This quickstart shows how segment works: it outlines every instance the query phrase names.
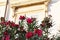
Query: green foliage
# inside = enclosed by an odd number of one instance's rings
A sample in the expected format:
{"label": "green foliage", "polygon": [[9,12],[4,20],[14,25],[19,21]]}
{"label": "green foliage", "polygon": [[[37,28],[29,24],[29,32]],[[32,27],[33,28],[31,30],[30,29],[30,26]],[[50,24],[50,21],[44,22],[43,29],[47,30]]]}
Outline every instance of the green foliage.
{"label": "green foliage", "polygon": [[60,40],[60,37],[59,37],[55,40]]}
{"label": "green foliage", "polygon": [[52,22],[49,21],[51,21],[50,18],[46,17],[42,20],[42,21],[40,25],[42,30],[43,30],[45,35],[42,35],[44,36],[42,37],[47,39],[48,37],[48,32],[49,34],[48,30],[51,26],[52,28]]}
{"label": "green foliage", "polygon": [[31,19],[34,21],[33,22],[30,24],[27,23],[28,29],[28,31],[33,31],[37,24],[36,18],[35,20],[33,20],[35,18]]}
{"label": "green foliage", "polygon": [[[48,28],[50,28],[52,26],[52,23],[50,22],[50,19],[48,17],[45,17],[44,20],[42,21],[41,26],[39,25],[39,26],[37,26],[38,21],[36,21],[36,18],[31,18],[31,19],[28,19],[29,22],[31,23],[28,23],[26,20],[27,18],[26,18],[23,16],[20,17],[21,20],[19,21],[19,24],[18,24],[19,26],[18,27],[17,26],[15,26],[16,24],[11,22],[7,23],[6,21],[7,25],[3,23],[3,24],[0,24],[0,39],[5,36],[4,33],[6,30],[9,36],[10,35],[10,40],[16,40],[17,39],[17,40],[26,40],[26,39],[28,40],[44,40],[44,38],[47,38],[48,35]],[[24,25],[24,22],[26,23],[27,26],[28,26],[27,34],[28,32],[32,32],[33,33],[33,36],[32,37],[28,39],[26,38],[26,31],[24,30],[24,26],[26,26]],[[38,27],[41,27],[42,30],[43,30],[43,32],[45,32],[45,35],[42,34],[42,36],[40,37],[40,36],[38,36],[38,33],[40,33],[40,29],[39,32],[38,32],[37,34],[34,34],[34,31],[36,31],[36,29],[38,29]],[[20,29],[19,31],[18,29]],[[58,37],[57,39],[59,39]],[[40,34],[39,34],[40,35]],[[29,36],[29,35],[28,35]]]}

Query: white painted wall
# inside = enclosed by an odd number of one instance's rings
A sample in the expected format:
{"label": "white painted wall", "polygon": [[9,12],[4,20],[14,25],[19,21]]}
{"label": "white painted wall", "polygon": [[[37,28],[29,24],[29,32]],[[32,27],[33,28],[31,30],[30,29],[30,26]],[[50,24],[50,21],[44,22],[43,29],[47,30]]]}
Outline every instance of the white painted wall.
{"label": "white painted wall", "polygon": [[6,6],[0,6],[0,17],[4,17],[5,7]]}
{"label": "white painted wall", "polygon": [[[50,36],[55,35],[56,37],[56,33],[58,37],[60,33],[57,31],[60,30],[60,0],[52,0],[52,1],[49,6],[49,12],[48,13],[52,15],[52,18],[54,22],[53,24],[56,24],[54,26],[49,29],[49,30],[51,34],[49,37],[52,37]],[[58,33],[59,33],[59,34],[58,35]]]}

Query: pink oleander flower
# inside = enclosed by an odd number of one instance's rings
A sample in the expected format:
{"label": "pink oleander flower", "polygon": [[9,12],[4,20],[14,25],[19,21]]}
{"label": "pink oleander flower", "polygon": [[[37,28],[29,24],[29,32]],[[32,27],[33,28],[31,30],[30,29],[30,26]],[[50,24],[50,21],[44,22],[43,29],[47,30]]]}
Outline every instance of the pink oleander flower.
{"label": "pink oleander flower", "polygon": [[5,37],[2,37],[2,40],[10,40],[10,35],[5,35]]}
{"label": "pink oleander flower", "polygon": [[10,20],[9,22],[8,20],[5,24],[6,26],[11,24]]}
{"label": "pink oleander flower", "polygon": [[7,34],[5,40],[10,40],[10,36],[8,35]]}
{"label": "pink oleander flower", "polygon": [[6,31],[2,34],[7,35],[8,35],[7,31]]}
{"label": "pink oleander flower", "polygon": [[27,40],[28,39],[32,37],[33,35],[33,33],[31,32],[27,32],[26,35]]}
{"label": "pink oleander flower", "polygon": [[30,24],[34,21],[30,18],[27,18],[27,23]]}
{"label": "pink oleander flower", "polygon": [[25,18],[25,16],[20,16],[19,18],[20,20],[24,20]]}
{"label": "pink oleander flower", "polygon": [[3,20],[0,24],[3,25],[5,25],[6,22],[4,21]]}
{"label": "pink oleander flower", "polygon": [[15,27],[19,28],[19,24],[15,24]]}
{"label": "pink oleander flower", "polygon": [[42,36],[42,30],[36,29],[34,30],[34,34],[38,34],[39,37]]}
{"label": "pink oleander flower", "polygon": [[15,23],[13,21],[11,24],[11,27],[15,27]]}

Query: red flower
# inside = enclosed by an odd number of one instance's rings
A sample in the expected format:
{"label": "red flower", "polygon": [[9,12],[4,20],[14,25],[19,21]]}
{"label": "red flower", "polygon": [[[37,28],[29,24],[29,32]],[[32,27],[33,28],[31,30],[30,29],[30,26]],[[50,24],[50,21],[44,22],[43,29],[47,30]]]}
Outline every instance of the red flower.
{"label": "red flower", "polygon": [[20,24],[16,24],[13,22],[12,21],[10,25],[12,26],[10,27],[17,27],[18,29],[19,25]]}
{"label": "red flower", "polygon": [[7,35],[8,35],[8,33],[6,31],[2,34]]}
{"label": "red flower", "polygon": [[10,40],[10,36],[8,34],[5,39],[6,40]]}
{"label": "red flower", "polygon": [[1,25],[5,25],[6,21],[5,23],[4,21],[0,23]]}
{"label": "red flower", "polygon": [[12,27],[15,27],[15,23],[13,21],[11,24]]}
{"label": "red flower", "polygon": [[26,38],[28,39],[32,37],[33,35],[33,33],[32,32],[28,32],[27,34],[26,32]]}
{"label": "red flower", "polygon": [[5,37],[2,37],[2,40],[10,40],[10,35],[5,35]]}
{"label": "red flower", "polygon": [[34,34],[38,34],[39,37],[42,36],[42,30],[36,29],[35,31],[34,29]]}
{"label": "red flower", "polygon": [[8,20],[5,24],[6,26],[11,24],[10,20],[9,22]]}
{"label": "red flower", "polygon": [[30,18],[27,18],[27,23],[30,24],[34,21]]}
{"label": "red flower", "polygon": [[20,20],[24,20],[25,18],[25,16],[20,16],[19,18]]}
{"label": "red flower", "polygon": [[19,28],[19,25],[17,24],[14,25]]}
{"label": "red flower", "polygon": [[10,21],[5,22],[3,20],[0,24],[2,25],[6,25],[5,26],[12,24],[11,23]]}

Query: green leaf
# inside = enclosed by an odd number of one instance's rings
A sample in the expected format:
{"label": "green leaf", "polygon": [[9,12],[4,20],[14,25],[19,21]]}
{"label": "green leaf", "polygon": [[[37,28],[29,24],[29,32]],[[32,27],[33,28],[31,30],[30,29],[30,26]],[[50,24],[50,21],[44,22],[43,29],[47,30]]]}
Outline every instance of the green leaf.
{"label": "green leaf", "polygon": [[60,40],[60,37],[59,37],[55,40]]}

